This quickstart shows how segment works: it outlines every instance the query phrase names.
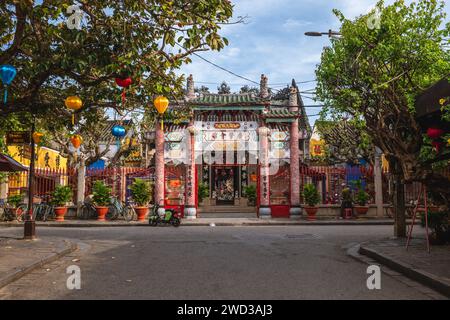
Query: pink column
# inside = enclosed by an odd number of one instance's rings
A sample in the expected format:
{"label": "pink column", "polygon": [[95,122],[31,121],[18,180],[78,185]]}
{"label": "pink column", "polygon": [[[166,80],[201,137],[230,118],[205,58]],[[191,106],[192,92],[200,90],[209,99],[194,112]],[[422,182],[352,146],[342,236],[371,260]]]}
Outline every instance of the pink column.
{"label": "pink column", "polygon": [[164,158],[164,132],[161,128],[161,124],[156,120],[156,127],[155,150],[155,173],[156,177],[155,186],[155,202],[159,204],[161,207],[158,211],[159,214],[164,214],[164,202],[159,200],[164,200],[164,185],[165,181]]}
{"label": "pink column", "polygon": [[259,213],[260,218],[271,218],[270,197],[269,165],[268,144],[268,135],[270,131],[268,128],[263,125],[259,128],[258,132],[259,136],[259,168],[260,172],[259,187],[260,194],[259,195],[260,200]]}
{"label": "pink column", "polygon": [[184,217],[187,219],[195,219],[197,211],[196,208],[196,196],[197,188],[195,176],[196,175],[195,158],[194,145],[195,131],[195,127],[192,125],[190,125],[187,130],[186,137],[187,141],[187,154],[186,179],[186,200],[185,204]]}
{"label": "pink column", "polygon": [[[299,148],[299,123],[297,118],[291,123],[290,132],[290,205],[291,203],[290,214],[291,218],[300,217],[301,213],[300,202],[300,183],[299,164],[300,166],[299,157],[300,153]],[[298,113],[298,108],[297,89],[292,86],[290,90],[289,105],[289,111],[292,112]]]}

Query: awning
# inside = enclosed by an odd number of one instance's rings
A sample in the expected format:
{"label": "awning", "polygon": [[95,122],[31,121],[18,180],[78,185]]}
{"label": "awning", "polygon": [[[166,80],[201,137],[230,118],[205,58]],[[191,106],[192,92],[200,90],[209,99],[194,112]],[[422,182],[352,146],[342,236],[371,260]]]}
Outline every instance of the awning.
{"label": "awning", "polygon": [[12,158],[4,154],[0,153],[0,172],[11,172],[22,171],[26,171],[29,169]]}

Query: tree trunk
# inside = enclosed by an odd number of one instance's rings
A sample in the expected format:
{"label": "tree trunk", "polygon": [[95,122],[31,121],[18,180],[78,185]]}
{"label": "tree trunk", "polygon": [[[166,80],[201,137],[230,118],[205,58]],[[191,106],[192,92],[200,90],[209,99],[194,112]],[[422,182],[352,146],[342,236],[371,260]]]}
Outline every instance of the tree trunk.
{"label": "tree trunk", "polygon": [[403,175],[401,167],[399,161],[391,158],[389,162],[393,178],[393,197],[394,219],[394,237],[406,237],[406,225],[405,204],[404,185],[403,180]]}

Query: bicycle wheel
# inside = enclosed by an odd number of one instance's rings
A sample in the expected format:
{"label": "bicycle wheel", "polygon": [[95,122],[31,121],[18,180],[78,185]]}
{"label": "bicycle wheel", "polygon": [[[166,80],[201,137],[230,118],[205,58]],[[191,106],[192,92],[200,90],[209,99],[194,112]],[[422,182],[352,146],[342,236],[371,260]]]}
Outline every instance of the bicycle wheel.
{"label": "bicycle wheel", "polygon": [[130,206],[126,206],[123,210],[123,214],[125,221],[129,222],[130,221],[134,220],[135,216],[135,212],[134,208]]}
{"label": "bicycle wheel", "polygon": [[54,210],[53,206],[49,205],[45,205],[45,207],[43,215],[43,221],[53,220],[55,219]]}
{"label": "bicycle wheel", "polygon": [[118,207],[117,209],[115,205],[111,205],[108,207],[108,211],[106,215],[106,219],[111,220],[116,220],[119,216],[119,212]]}

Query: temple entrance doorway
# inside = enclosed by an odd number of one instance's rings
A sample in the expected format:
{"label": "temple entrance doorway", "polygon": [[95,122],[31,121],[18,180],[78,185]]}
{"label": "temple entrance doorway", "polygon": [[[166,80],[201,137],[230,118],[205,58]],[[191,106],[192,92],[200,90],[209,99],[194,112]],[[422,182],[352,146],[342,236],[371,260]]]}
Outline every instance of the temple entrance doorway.
{"label": "temple entrance doorway", "polygon": [[239,190],[238,167],[234,166],[217,166],[213,168],[212,177],[212,181],[213,183],[212,188],[215,195],[216,205],[235,205],[235,198],[239,198]]}

